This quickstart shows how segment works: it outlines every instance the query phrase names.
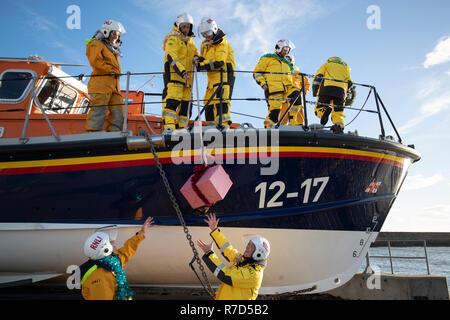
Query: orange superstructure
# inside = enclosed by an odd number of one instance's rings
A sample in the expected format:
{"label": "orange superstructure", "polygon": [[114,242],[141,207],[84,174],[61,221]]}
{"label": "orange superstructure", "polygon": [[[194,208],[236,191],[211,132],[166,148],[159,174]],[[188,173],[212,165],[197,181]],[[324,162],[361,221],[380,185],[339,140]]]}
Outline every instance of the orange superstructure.
{"label": "orange superstructure", "polygon": [[[89,104],[90,100],[86,85],[78,79],[65,73],[57,63],[48,62],[37,56],[32,56],[24,59],[12,58],[0,58],[0,138],[11,138],[47,136],[52,135],[51,125],[57,135],[78,134],[85,132],[86,124],[86,117],[89,110]],[[137,135],[139,126],[151,134],[160,134],[164,129],[161,118],[156,116],[145,114],[144,91],[128,91],[127,125],[126,130],[132,131],[133,135]],[[126,91],[121,91],[125,104]],[[25,121],[29,112],[28,122]]]}

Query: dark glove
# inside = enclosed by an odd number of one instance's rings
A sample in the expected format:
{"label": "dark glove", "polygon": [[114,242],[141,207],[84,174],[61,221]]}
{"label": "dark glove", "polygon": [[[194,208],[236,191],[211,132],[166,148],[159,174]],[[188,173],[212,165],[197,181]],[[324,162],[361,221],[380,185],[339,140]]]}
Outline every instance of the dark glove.
{"label": "dark glove", "polygon": [[316,97],[318,92],[319,86],[320,85],[313,85],[312,88],[313,97]]}
{"label": "dark glove", "polygon": [[313,81],[312,88],[313,97],[316,97],[318,93],[320,87],[323,80],[322,78],[323,76],[324,75],[320,74],[315,77],[314,77]]}
{"label": "dark glove", "polygon": [[215,61],[213,64],[215,69],[217,69],[223,66],[224,66],[224,62],[222,61]]}
{"label": "dark glove", "polygon": [[206,65],[200,65],[200,63],[198,63],[196,67],[197,69],[197,71],[207,71],[207,69]]}

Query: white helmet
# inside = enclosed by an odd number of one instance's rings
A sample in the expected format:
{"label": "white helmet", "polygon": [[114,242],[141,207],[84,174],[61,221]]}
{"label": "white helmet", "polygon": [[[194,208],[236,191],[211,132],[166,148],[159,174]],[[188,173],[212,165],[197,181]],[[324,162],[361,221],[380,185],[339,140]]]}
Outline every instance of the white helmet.
{"label": "white helmet", "polygon": [[291,62],[292,65],[296,64],[295,63],[295,59],[294,55],[290,53],[291,54],[286,55],[286,58],[289,58]]}
{"label": "white helmet", "polygon": [[218,28],[217,24],[214,19],[210,18],[203,18],[200,24],[199,23],[198,31],[199,35],[203,35],[204,34],[209,35],[216,34],[218,30]]}
{"label": "white helmet", "polygon": [[93,260],[98,260],[107,256],[111,255],[113,251],[113,247],[110,242],[110,238],[109,238],[108,234],[101,232],[96,232],[90,236],[86,241],[84,245],[84,254],[89,258]]}
{"label": "white helmet", "polygon": [[178,29],[180,29],[180,25],[184,23],[188,23],[192,25],[191,29],[193,27],[194,23],[193,17],[189,14],[187,13],[183,13],[179,15],[178,15],[175,23]]}
{"label": "white helmet", "polygon": [[111,31],[119,31],[121,35],[126,34],[126,30],[125,29],[121,23],[113,20],[108,20],[104,22],[101,29],[104,36],[107,38],[109,37]]}
{"label": "white helmet", "polygon": [[261,261],[266,260],[270,252],[270,245],[269,241],[265,238],[260,236],[256,236],[249,240],[255,245],[255,250],[252,256],[253,259],[257,261]]}
{"label": "white helmet", "polygon": [[277,53],[280,53],[281,51],[284,47],[288,47],[289,49],[288,53],[293,49],[295,49],[295,45],[289,40],[285,39],[280,39],[282,40],[277,41],[275,48]]}

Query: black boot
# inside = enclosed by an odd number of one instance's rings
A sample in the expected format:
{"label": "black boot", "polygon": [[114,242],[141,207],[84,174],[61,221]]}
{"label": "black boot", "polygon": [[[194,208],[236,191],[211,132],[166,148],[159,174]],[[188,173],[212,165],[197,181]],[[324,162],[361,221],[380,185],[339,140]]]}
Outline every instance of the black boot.
{"label": "black boot", "polygon": [[332,131],[337,134],[343,134],[344,132],[343,133],[343,128],[339,125],[335,124],[329,129]]}
{"label": "black boot", "polygon": [[328,122],[329,116],[332,110],[332,108],[330,107],[326,107],[326,109],[323,114],[320,121],[321,124],[324,125]]}

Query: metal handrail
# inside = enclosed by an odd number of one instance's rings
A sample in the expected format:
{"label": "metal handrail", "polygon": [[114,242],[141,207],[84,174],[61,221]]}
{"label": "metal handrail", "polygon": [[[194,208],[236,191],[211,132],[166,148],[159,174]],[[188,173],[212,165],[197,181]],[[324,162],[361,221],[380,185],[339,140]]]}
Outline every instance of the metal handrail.
{"label": "metal handrail", "polygon": [[122,127],[122,133],[123,135],[127,135],[127,131],[128,113],[128,103],[129,93],[130,75],[131,74],[128,70],[126,74],[127,75],[126,84],[126,91],[125,104],[124,121]]}
{"label": "metal handrail", "polygon": [[393,261],[393,259],[420,260],[426,260],[427,274],[430,275],[430,270],[428,256],[426,241],[427,240],[423,240],[423,242],[424,252],[425,256],[414,257],[400,256],[392,256],[391,249],[391,242],[417,242],[422,240],[379,240],[375,242],[387,242],[389,255],[387,256],[371,256],[369,252],[370,248],[366,255],[366,268],[364,272],[368,271],[367,270],[370,266],[370,258],[378,258],[382,259],[385,258],[389,258],[390,262],[391,274],[394,274]]}
{"label": "metal handrail", "polygon": [[[381,115],[383,110],[390,122],[390,123],[398,137],[398,142],[402,144],[402,140],[394,124],[374,86],[360,83],[352,83],[356,85],[370,88],[369,96],[366,98],[366,103],[373,89],[374,93],[377,110],[362,110],[365,104],[363,106],[359,111],[365,111],[377,113],[379,119],[381,132],[380,139],[386,139],[383,121]],[[124,122],[122,128],[122,135],[129,135],[127,126],[128,118],[128,106],[135,103],[128,103],[128,95],[130,90],[129,86],[130,82],[130,77],[134,75],[139,75],[158,74],[162,72],[144,73],[132,73],[128,71],[124,74],[121,73],[113,75],[117,76],[122,75],[127,75],[126,84],[126,95],[124,104]],[[300,95],[302,100],[302,104],[304,107],[304,123],[303,128],[306,132],[309,128],[308,127],[307,107],[306,104],[316,104],[312,101],[307,101],[305,96],[306,94],[303,81],[302,82],[302,87]],[[53,128],[50,121],[47,117],[46,112],[40,108],[49,125],[57,141],[59,137]],[[210,99],[205,106],[216,96],[220,102],[220,109],[222,109],[223,98],[221,94],[216,90],[215,94]],[[25,123],[22,138],[23,143],[27,141],[26,134],[28,123],[26,120]],[[268,98],[262,99],[251,98],[249,99],[234,99],[230,98],[230,100],[273,100]],[[303,73],[297,73],[302,76],[302,81],[305,77],[314,77],[314,75]],[[221,76],[220,86],[217,89],[221,88],[223,84],[223,69],[220,70]],[[218,127],[222,129],[222,112],[220,114]],[[85,75],[90,77],[99,76],[110,76],[113,74],[103,74],[99,75]],[[332,81],[345,82],[337,79],[327,78],[324,77],[321,79],[334,80]],[[262,71],[258,73],[261,73],[285,74],[280,72],[265,72]],[[254,73],[254,71],[240,71],[236,70],[235,72],[250,73]],[[37,81],[42,78],[31,77],[30,79]],[[276,128],[280,125],[281,121],[278,121]],[[345,105],[344,108],[353,109]],[[53,77],[56,78],[66,78],[64,77]],[[143,102],[143,104],[147,104],[149,102]],[[66,76],[72,78],[74,76]],[[201,117],[201,114],[196,117]],[[47,76],[47,78],[53,78]],[[157,103],[162,103],[158,101]]]}

